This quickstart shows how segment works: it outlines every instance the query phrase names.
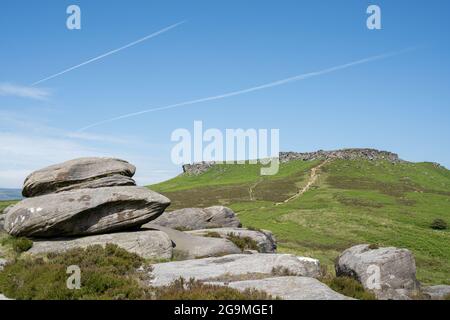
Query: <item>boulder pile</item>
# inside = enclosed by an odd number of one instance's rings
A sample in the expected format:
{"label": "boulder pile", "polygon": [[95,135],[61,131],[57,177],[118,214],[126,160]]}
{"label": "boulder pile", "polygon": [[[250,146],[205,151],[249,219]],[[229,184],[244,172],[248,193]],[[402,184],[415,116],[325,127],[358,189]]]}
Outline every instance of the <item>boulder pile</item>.
{"label": "boulder pile", "polygon": [[112,243],[148,258],[172,258],[172,243],[166,234],[159,231],[133,232],[143,225],[159,217],[170,204],[169,199],[146,188],[137,186],[132,178],[135,172],[135,167],[126,161],[109,158],[81,158],[54,165],[34,172],[27,177],[24,183],[23,194],[27,198],[5,209],[4,229],[12,236],[33,238],[34,244],[29,253],[59,252],[76,247],[86,247],[90,245]]}
{"label": "boulder pile", "polygon": [[[332,290],[319,280],[322,275],[319,260],[307,257],[276,253],[277,241],[270,231],[243,228],[238,218],[231,209],[220,206],[205,208],[187,208],[170,212],[164,212],[171,202],[168,198],[146,188],[137,186],[132,178],[136,167],[123,160],[107,158],[80,158],[36,171],[26,178],[22,192],[27,198],[5,209],[5,215],[1,215],[5,231],[14,236],[31,238],[34,244],[26,254],[38,255],[97,245],[113,244],[147,259],[169,261],[154,264],[147,284],[152,287],[165,286],[181,277],[241,289],[256,288],[283,299],[314,300],[350,299]],[[416,269],[414,257],[409,250],[390,247],[384,248],[368,245],[357,245],[346,250],[337,258],[335,266],[336,276],[352,277],[361,283],[364,288],[374,293],[378,299],[410,299],[418,292],[431,299],[444,299],[450,292],[450,286],[438,286],[422,288],[416,279]],[[9,262],[0,258],[0,270]]]}

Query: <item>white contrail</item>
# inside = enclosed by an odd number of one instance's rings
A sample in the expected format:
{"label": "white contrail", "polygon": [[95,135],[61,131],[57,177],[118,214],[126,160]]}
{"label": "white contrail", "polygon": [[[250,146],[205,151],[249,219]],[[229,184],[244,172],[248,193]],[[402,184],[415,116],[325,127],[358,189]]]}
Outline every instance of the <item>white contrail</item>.
{"label": "white contrail", "polygon": [[132,42],[119,48],[115,49],[96,57],[86,61],[55,74],[42,79],[31,84],[31,87],[61,75],[76,69],[93,62],[113,54],[133,46],[149,39],[153,38],[174,28],[186,22],[182,21],[177,23],[176,23],[158,31],[144,37],[138,40]]}
{"label": "white contrail", "polygon": [[374,56],[344,64],[313,72],[298,75],[288,78],[265,84],[241,90],[194,100],[187,101],[169,105],[126,114],[112,118],[97,122],[79,129],[78,131],[82,131],[103,124],[151,112],[170,109],[210,101],[222,99],[239,95],[286,84],[291,82],[303,80],[341,70],[358,65],[378,60],[383,59],[413,50],[414,49],[405,49],[405,50]]}

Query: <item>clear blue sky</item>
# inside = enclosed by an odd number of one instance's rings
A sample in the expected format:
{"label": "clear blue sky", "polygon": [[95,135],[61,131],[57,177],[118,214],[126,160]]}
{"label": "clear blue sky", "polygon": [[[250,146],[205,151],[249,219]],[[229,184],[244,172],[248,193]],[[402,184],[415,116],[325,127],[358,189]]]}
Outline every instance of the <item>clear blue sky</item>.
{"label": "clear blue sky", "polygon": [[[143,184],[163,180],[178,174],[181,170],[171,162],[170,151],[174,144],[170,140],[171,132],[178,128],[192,129],[194,120],[201,120],[207,128],[280,128],[281,150],[304,151],[350,147],[370,147],[392,151],[410,161],[435,161],[450,167],[450,88],[449,1],[364,1],[360,0],[310,1],[245,1],[239,0],[206,1],[129,1],[45,0],[39,1],[3,0],[0,5],[0,187],[19,187],[28,173],[41,167],[79,156],[100,155],[121,157],[137,165],[137,182]],[[133,112],[240,90],[310,72],[318,71],[376,55],[400,51],[408,48],[416,49],[393,56],[304,80],[224,99],[146,114],[100,125],[79,133],[78,129],[98,121]],[[183,24],[158,36],[32,87],[32,83],[184,20]],[[382,12],[382,31],[366,29],[366,9],[370,3],[380,5]],[[71,4],[79,5],[82,12],[82,30],[66,29],[66,7]]]}

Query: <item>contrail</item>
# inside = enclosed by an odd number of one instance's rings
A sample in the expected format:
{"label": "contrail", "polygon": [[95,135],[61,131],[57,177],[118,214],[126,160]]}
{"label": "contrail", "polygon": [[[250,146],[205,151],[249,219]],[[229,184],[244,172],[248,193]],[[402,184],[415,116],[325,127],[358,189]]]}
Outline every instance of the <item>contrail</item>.
{"label": "contrail", "polygon": [[78,131],[83,131],[103,124],[152,112],[170,109],[205,102],[227,98],[261,90],[278,86],[293,82],[323,75],[355,66],[391,57],[413,50],[413,48],[403,50],[370,57],[344,64],[313,72],[298,75],[288,78],[249,88],[241,90],[194,100],[187,101],[169,105],[140,111],[134,113],[130,113],[119,116],[94,123],[79,129]]}
{"label": "contrail", "polygon": [[132,42],[119,48],[115,49],[96,57],[86,61],[55,74],[42,79],[31,84],[31,87],[41,83],[64,74],[71,71],[98,60],[118,52],[133,46],[149,39],[153,38],[174,28],[186,22],[182,21],[177,23],[176,23],[158,31],[144,37],[138,40]]}

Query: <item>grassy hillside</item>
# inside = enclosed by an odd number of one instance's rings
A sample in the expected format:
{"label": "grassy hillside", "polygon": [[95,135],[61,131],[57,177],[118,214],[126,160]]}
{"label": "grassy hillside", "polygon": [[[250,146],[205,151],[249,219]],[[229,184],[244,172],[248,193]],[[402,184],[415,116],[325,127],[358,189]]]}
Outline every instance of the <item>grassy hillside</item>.
{"label": "grassy hillside", "polygon": [[149,187],[167,196],[173,201],[170,209],[195,206],[202,207],[220,204],[229,206],[236,211],[245,226],[272,230],[279,240],[279,251],[317,257],[331,269],[334,260],[341,251],[355,244],[366,243],[407,248],[413,251],[417,262],[419,280],[426,284],[450,284],[450,230],[432,230],[429,225],[438,217],[450,224],[450,171],[430,163],[393,163],[381,161],[373,162],[362,160],[336,160],[326,163],[316,170],[316,179],[304,194],[295,197],[296,193],[306,185],[311,178],[311,169],[320,165],[322,161],[293,161],[282,165],[278,175],[261,178],[258,165],[218,165],[198,176],[182,175],[168,181]]}

